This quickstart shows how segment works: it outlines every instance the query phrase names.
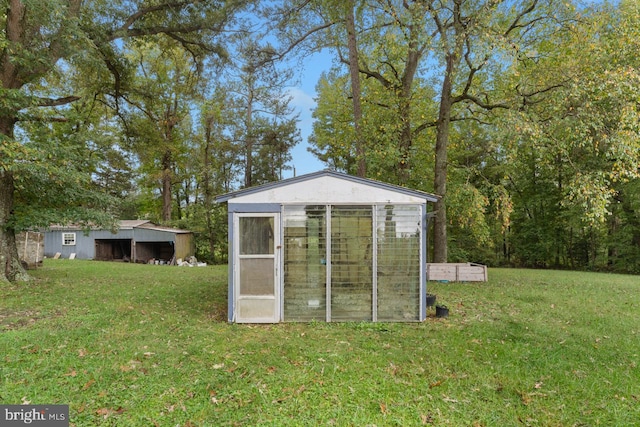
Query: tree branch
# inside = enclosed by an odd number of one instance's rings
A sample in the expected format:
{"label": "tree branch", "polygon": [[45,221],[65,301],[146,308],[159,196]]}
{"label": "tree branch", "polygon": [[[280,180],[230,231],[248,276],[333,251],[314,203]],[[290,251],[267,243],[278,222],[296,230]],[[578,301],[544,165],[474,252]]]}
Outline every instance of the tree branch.
{"label": "tree branch", "polygon": [[270,57],[263,60],[258,63],[257,66],[262,66],[270,62],[283,59],[284,57],[310,36],[315,33],[330,27],[338,23],[334,21],[332,22],[328,22],[317,26],[311,29],[304,34],[300,37],[292,42],[286,49],[279,53],[275,53]]}
{"label": "tree branch", "polygon": [[65,105],[76,101],[82,98],[76,96],[66,96],[68,97],[56,98],[43,98],[41,97],[35,98],[35,106],[40,107],[51,107]]}
{"label": "tree branch", "polygon": [[48,117],[32,115],[21,115],[16,117],[17,122],[23,122],[27,121],[32,122],[40,122],[61,123],[65,123],[70,122],[68,118],[59,116],[55,117]]}
{"label": "tree branch", "polygon": [[490,111],[496,109],[510,109],[511,107],[510,105],[504,102],[500,103],[491,103],[487,101],[483,101],[479,98],[475,96],[471,95],[467,93],[456,98],[456,102],[469,101],[473,103],[479,107],[485,110],[489,110]]}
{"label": "tree branch", "polygon": [[[520,24],[520,22],[524,17],[526,15],[532,12],[537,6],[538,0],[533,0],[531,4],[525,9],[515,17],[511,24],[503,34],[504,37],[506,37],[514,30],[525,26],[528,24]],[[531,21],[534,22],[536,21]]]}
{"label": "tree branch", "polygon": [[129,28],[138,20],[146,15],[154,12],[172,9],[178,9],[186,6],[192,2],[186,1],[178,2],[172,1],[170,2],[148,7],[139,10],[133,14],[129,16],[122,26],[121,25],[120,30],[125,30]]}

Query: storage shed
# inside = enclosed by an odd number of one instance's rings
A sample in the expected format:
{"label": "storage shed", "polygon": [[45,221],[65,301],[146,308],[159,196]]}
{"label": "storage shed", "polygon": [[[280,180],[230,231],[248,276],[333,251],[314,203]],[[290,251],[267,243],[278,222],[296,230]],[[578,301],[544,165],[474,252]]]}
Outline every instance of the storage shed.
{"label": "storage shed", "polygon": [[59,252],[63,258],[69,258],[73,253],[77,259],[90,259],[108,261],[126,261],[147,263],[150,259],[169,263],[173,260],[194,255],[195,249],[192,231],[159,226],[147,220],[121,220],[117,232],[101,229],[92,229],[86,232],[80,226],[60,226],[52,225],[49,230],[45,232],[45,256],[52,257]]}
{"label": "storage shed", "polygon": [[243,323],[273,323],[284,321],[421,321],[426,318],[427,204],[438,200],[435,195],[331,171],[321,171],[218,196],[216,201],[228,203],[229,241],[229,280],[228,321]]}

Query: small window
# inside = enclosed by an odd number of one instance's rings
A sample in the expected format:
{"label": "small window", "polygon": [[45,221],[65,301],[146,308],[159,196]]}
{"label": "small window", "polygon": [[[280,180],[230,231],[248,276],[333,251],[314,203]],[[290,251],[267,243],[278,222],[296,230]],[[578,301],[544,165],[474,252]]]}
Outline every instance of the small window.
{"label": "small window", "polygon": [[71,246],[76,245],[76,233],[63,233],[62,238],[62,242],[63,246]]}

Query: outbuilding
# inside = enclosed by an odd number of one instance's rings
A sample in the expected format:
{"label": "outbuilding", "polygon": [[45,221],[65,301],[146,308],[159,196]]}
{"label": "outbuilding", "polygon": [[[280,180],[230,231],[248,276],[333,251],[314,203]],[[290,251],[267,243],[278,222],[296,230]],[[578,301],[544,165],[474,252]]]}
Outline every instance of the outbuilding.
{"label": "outbuilding", "polygon": [[89,259],[107,261],[126,261],[147,263],[156,260],[160,263],[168,264],[180,258],[185,258],[194,255],[195,249],[193,235],[191,231],[159,226],[147,220],[121,220],[117,230],[111,230],[96,228],[85,230],[81,227],[76,225],[64,226],[52,225],[45,233],[45,256],[54,257],[57,253],[64,258],[74,257],[78,259]]}
{"label": "outbuilding", "polygon": [[423,321],[426,317],[427,204],[437,202],[436,195],[326,170],[217,196],[216,202],[228,202],[229,244],[228,321],[242,323],[274,323],[284,321]]}

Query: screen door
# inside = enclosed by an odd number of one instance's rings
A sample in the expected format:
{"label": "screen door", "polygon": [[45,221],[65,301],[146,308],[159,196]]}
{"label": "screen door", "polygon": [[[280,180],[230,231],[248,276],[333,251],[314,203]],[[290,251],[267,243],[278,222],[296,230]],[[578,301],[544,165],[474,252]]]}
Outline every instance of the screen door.
{"label": "screen door", "polygon": [[235,318],[238,323],[274,323],[279,321],[279,284],[278,264],[279,232],[279,214],[274,213],[262,214],[246,214],[236,213],[234,217],[235,255]]}

